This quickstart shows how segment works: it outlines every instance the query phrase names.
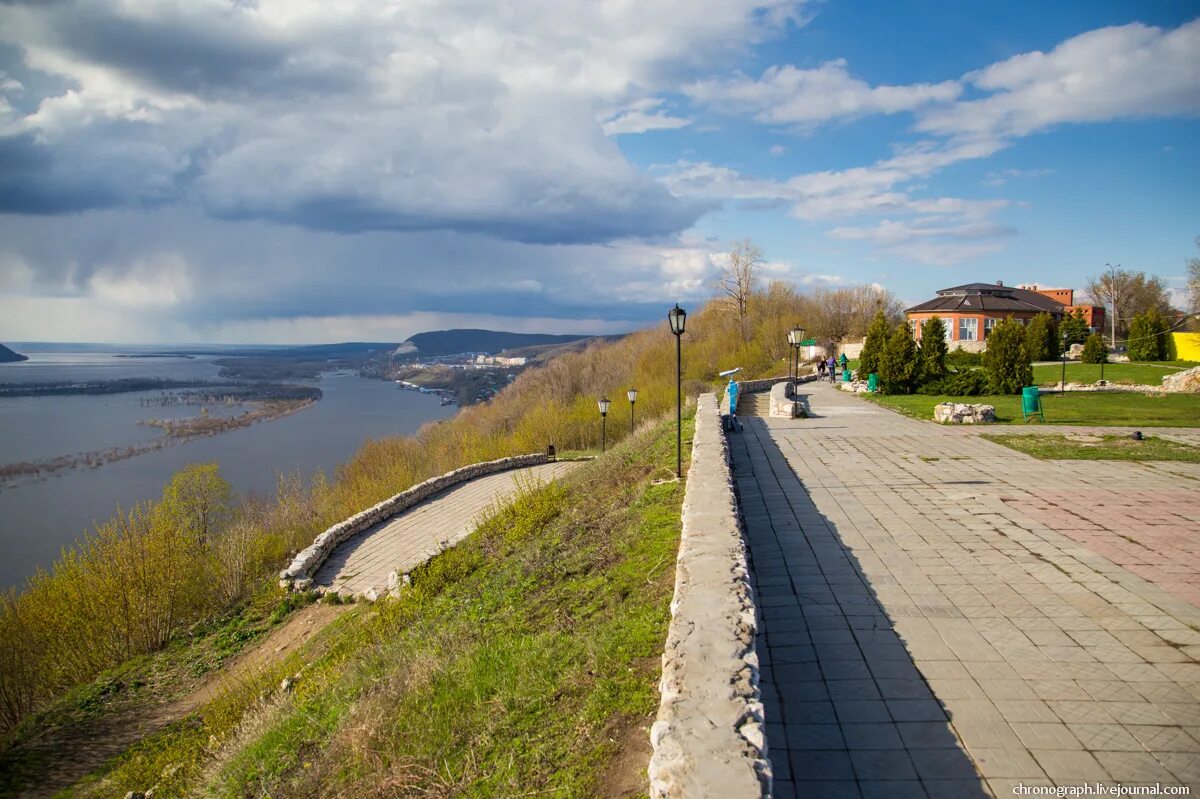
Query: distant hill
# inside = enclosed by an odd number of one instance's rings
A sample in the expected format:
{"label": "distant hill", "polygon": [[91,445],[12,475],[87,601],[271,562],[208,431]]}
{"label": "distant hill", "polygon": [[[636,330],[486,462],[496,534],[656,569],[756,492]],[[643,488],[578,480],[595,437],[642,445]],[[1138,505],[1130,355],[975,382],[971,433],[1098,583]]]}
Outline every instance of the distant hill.
{"label": "distant hill", "polygon": [[27,356],[15,352],[2,344],[0,344],[0,363],[19,362],[28,360]]}
{"label": "distant hill", "polygon": [[516,348],[552,344],[562,344],[594,337],[577,335],[526,334],[475,329],[455,329],[420,333],[412,336],[405,343],[417,347],[413,355],[431,357],[470,352],[493,353]]}

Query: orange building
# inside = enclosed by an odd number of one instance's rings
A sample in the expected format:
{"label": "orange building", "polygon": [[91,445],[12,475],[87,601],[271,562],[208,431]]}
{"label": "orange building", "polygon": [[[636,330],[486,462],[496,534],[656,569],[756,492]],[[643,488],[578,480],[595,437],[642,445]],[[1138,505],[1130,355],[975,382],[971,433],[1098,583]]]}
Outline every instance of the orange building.
{"label": "orange building", "polygon": [[935,298],[908,309],[905,313],[910,324],[914,326],[914,334],[919,340],[921,325],[925,320],[935,316],[942,319],[946,327],[946,341],[953,343],[976,343],[981,348],[992,328],[1002,320],[1011,317],[1026,322],[1043,311],[1058,320],[1063,316],[1064,304],[1040,292],[998,284],[975,283],[939,290]]}
{"label": "orange building", "polygon": [[1081,311],[1084,319],[1092,332],[1101,332],[1105,323],[1105,310],[1102,306],[1088,305],[1074,305],[1073,300],[1074,289],[1050,288],[1045,288],[1035,284],[1020,284],[1018,288],[1043,294],[1061,303],[1064,307],[1064,314],[1072,314],[1077,308]]}

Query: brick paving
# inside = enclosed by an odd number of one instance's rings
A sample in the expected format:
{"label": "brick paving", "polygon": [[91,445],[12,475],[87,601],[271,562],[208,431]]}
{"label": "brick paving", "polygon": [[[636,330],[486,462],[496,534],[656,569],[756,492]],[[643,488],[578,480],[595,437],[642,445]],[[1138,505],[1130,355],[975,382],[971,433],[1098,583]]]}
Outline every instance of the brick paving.
{"label": "brick paving", "polygon": [[529,468],[508,471],[482,477],[453,487],[349,539],[338,547],[321,567],[314,578],[314,585],[332,587],[358,593],[374,588],[383,594],[387,589],[388,576],[392,571],[407,572],[447,546],[455,544],[474,530],[482,513],[512,497],[521,486],[556,479],[577,466],[579,462],[561,461]]}
{"label": "brick paving", "polygon": [[1194,591],[1200,553],[1199,486],[1186,472],[1126,462],[1040,461],[967,433],[909,419],[821,384],[802,387],[817,418],[798,420],[747,418],[730,441],[760,613],[759,647],[770,753],[776,777],[775,796],[1011,796],[1016,784],[1077,786],[1087,782],[1200,786],[1200,614]]}

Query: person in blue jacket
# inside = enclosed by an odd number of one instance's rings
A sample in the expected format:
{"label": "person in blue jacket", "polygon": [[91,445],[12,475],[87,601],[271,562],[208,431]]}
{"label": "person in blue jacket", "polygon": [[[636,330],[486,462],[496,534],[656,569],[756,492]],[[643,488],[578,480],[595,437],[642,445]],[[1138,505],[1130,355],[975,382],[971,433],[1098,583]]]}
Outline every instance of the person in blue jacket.
{"label": "person in blue jacket", "polygon": [[732,377],[727,387],[728,404],[730,417],[735,417],[736,406],[737,404],[739,388],[737,383]]}

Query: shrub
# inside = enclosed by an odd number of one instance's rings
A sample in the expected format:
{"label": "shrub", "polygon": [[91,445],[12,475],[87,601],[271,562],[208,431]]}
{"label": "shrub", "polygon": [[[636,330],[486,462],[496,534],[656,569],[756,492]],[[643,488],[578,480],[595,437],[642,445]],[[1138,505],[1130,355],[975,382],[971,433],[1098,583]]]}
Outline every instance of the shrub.
{"label": "shrub", "polygon": [[1057,326],[1049,314],[1044,312],[1034,317],[1025,329],[1025,337],[1026,347],[1031,361],[1044,361],[1053,359],[1058,357],[1060,353],[1058,342],[1058,331]]}
{"label": "shrub", "polygon": [[1158,361],[1167,359],[1166,324],[1158,312],[1153,310],[1146,313],[1136,315],[1131,323],[1128,336],[1128,354],[1131,361]]}
{"label": "shrub", "polygon": [[923,323],[920,350],[921,367],[920,372],[922,382],[938,381],[947,375],[947,362],[948,347],[945,338],[945,323],[938,317],[934,316]]}
{"label": "shrub", "polygon": [[923,395],[966,396],[979,396],[987,393],[989,385],[986,375],[981,371],[973,369],[955,370],[939,380],[924,382],[916,392]]}
{"label": "shrub", "polygon": [[1010,318],[994,327],[988,339],[988,347],[983,357],[983,364],[988,376],[990,389],[996,394],[1019,394],[1023,386],[1032,384],[1032,367],[1025,341],[1025,327],[1018,322]]}
{"label": "shrub", "polygon": [[1108,350],[1101,335],[1094,333],[1087,336],[1081,356],[1081,362],[1091,364],[1106,363],[1108,360]]}
{"label": "shrub", "polygon": [[920,374],[920,360],[917,344],[908,325],[904,324],[898,326],[888,340],[879,362],[878,372],[883,392],[891,394],[909,394],[917,386]]}
{"label": "shrub", "polygon": [[965,351],[960,345],[953,351],[949,353],[946,358],[947,365],[955,367],[962,367],[979,366],[982,362],[982,353]]}
{"label": "shrub", "polygon": [[860,357],[859,373],[866,375],[879,372],[881,357],[891,335],[891,329],[885,313],[881,310],[877,312],[869,327]]}

